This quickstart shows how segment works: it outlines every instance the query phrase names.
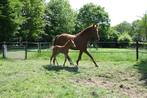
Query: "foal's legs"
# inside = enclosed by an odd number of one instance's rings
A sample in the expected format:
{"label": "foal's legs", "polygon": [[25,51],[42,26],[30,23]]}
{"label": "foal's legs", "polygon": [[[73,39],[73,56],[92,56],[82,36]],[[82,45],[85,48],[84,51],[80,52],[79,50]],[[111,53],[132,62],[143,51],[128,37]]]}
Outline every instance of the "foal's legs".
{"label": "foal's legs", "polygon": [[50,64],[51,66],[52,57],[50,59]]}
{"label": "foal's legs", "polygon": [[59,65],[56,59],[56,56],[59,54],[54,52],[53,53],[50,59],[50,64],[53,58],[53,63],[55,66],[55,60],[58,66]]}
{"label": "foal's legs", "polygon": [[77,62],[76,60],[77,66],[78,64],[81,59],[81,58],[83,51],[80,51],[78,58]]}
{"label": "foal's legs", "polygon": [[93,58],[90,53],[86,50],[87,51],[84,51],[92,60],[96,67],[98,67],[98,66]]}

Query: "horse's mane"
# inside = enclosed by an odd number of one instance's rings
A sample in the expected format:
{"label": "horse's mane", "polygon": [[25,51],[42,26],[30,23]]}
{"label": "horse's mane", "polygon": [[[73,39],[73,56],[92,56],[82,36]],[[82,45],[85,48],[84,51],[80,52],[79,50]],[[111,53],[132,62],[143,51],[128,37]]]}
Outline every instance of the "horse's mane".
{"label": "horse's mane", "polygon": [[76,34],[76,36],[83,35],[84,33],[85,32],[90,28],[94,26],[92,25],[88,27]]}

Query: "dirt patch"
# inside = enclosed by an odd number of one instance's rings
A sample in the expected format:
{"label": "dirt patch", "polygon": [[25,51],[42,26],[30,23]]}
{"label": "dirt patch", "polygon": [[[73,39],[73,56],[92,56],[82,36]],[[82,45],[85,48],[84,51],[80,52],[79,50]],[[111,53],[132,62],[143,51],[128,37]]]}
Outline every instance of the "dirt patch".
{"label": "dirt patch", "polygon": [[140,89],[142,90],[140,90],[135,86],[131,84],[127,84],[119,83],[112,82],[101,79],[91,78],[87,78],[89,79],[76,79],[71,81],[73,82],[80,85],[86,85],[92,87],[90,86],[95,87],[95,86],[98,87],[105,88],[110,90],[124,94],[130,97],[131,98],[147,98],[147,95],[144,90]]}

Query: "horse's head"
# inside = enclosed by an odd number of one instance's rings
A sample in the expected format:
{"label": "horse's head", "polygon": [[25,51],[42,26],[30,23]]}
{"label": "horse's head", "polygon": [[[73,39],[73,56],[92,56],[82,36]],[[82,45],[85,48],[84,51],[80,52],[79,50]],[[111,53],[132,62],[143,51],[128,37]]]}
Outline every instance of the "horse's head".
{"label": "horse's head", "polygon": [[86,39],[87,38],[89,40],[99,40],[100,38],[99,37],[98,30],[98,26],[93,24],[93,25],[90,26],[85,29],[77,34],[75,35],[78,36],[82,36],[82,38]]}
{"label": "horse's head", "polygon": [[98,26],[94,24],[91,26],[91,35],[93,39],[100,40],[100,38],[98,32]]}

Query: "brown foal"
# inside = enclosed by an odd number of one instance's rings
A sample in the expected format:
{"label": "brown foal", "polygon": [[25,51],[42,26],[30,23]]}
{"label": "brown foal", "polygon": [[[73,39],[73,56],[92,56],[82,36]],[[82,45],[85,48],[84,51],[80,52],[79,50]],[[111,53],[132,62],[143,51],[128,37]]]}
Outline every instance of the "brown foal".
{"label": "brown foal", "polygon": [[70,56],[68,56],[69,48],[74,47],[75,47],[74,41],[72,40],[68,40],[63,46],[57,45],[53,46],[52,51],[52,55],[50,59],[50,65],[52,61],[53,58],[53,64],[55,64],[55,60],[58,65],[57,59],[56,61],[56,57],[59,53],[63,53],[65,57],[65,59],[63,65],[64,67],[67,59],[71,62],[69,63],[72,64],[72,63],[68,57]]}

